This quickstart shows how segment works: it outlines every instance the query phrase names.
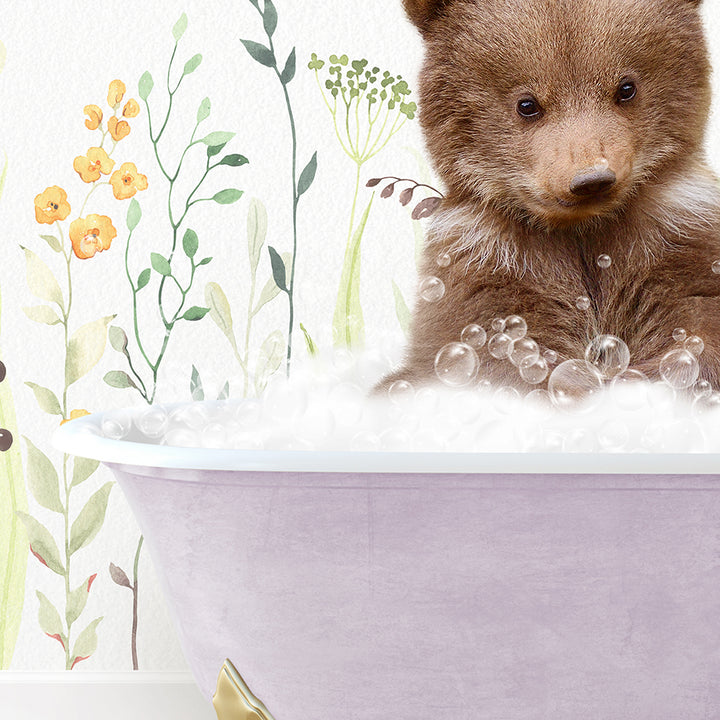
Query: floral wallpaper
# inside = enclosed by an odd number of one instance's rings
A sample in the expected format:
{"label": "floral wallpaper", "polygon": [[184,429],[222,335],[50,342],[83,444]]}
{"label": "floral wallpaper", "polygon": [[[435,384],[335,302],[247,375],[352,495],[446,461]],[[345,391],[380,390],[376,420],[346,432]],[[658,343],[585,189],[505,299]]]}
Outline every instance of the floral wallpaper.
{"label": "floral wallpaper", "polygon": [[[45,6],[32,0],[0,8],[0,201],[4,254],[0,278],[0,663],[2,670],[179,670],[185,666],[139,530],[110,473],[96,462],[57,453],[49,442],[54,428],[90,411],[171,400],[259,396],[274,373],[290,373],[298,360],[330,348],[354,350],[400,342],[407,331],[425,222],[443,192],[427,163],[417,120],[417,80],[422,54],[420,38],[402,13],[401,2],[368,1],[360,7],[339,2],[266,0],[100,4],[81,0],[47,14]],[[718,157],[720,130],[715,116],[709,144],[712,158]],[[708,26],[720,25],[720,10],[707,7]]]}

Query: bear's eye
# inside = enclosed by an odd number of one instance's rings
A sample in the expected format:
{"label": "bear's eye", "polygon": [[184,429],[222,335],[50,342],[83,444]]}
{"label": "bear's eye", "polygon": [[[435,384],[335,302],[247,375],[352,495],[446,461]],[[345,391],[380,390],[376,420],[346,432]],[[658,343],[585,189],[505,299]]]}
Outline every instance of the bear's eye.
{"label": "bear's eye", "polygon": [[516,107],[519,115],[526,118],[535,118],[541,115],[542,110],[536,99],[532,97],[524,97],[519,100]]}
{"label": "bear's eye", "polygon": [[630,101],[635,97],[637,90],[635,83],[630,80],[624,80],[617,89],[616,96],[617,102],[621,103]]}

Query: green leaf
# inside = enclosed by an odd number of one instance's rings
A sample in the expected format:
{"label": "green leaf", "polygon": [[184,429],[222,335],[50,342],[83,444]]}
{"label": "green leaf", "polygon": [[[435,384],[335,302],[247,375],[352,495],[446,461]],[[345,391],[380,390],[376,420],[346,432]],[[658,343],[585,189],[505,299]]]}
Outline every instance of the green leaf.
{"label": "green leaf", "polygon": [[286,352],[285,344],[283,334],[278,329],[267,336],[260,349],[256,368],[255,381],[255,387],[257,395],[260,395],[264,389],[271,375],[277,371],[281,364]]}
{"label": "green leaf", "polygon": [[212,199],[217,203],[226,205],[234,203],[239,200],[243,193],[244,192],[236,189],[226,189],[215,194]]}
{"label": "green leaf", "polygon": [[173,27],[172,34],[176,42],[178,42],[187,29],[188,19],[184,11],[178,20]]}
{"label": "green leaf", "polygon": [[75,643],[72,654],[72,666],[79,661],[89,658],[95,651],[97,647],[97,634],[96,630],[98,625],[103,619],[103,616],[92,621],[82,632],[78,637]]}
{"label": "green leaf", "polygon": [[55,310],[49,306],[42,305],[38,306],[22,307],[23,311],[28,318],[36,322],[52,326],[61,323],[62,321]]}
{"label": "green leaf", "polygon": [[96,471],[99,466],[100,462],[97,460],[75,456],[73,463],[73,473],[71,487],[79,485],[85,481]]}
{"label": "green leaf", "polygon": [[66,621],[69,628],[80,616],[85,608],[89,594],[90,587],[97,576],[96,574],[88,577],[81,585],[71,592],[67,598],[66,609]]}
{"label": "green leaf", "polygon": [[250,201],[247,218],[247,236],[248,252],[251,268],[252,276],[255,276],[260,259],[262,249],[266,239],[268,222],[266,209],[262,202],[255,197]]}
{"label": "green leaf", "polygon": [[234,351],[237,353],[237,346],[233,328],[233,322],[231,308],[228,300],[224,292],[219,284],[215,282],[209,282],[205,288],[205,300],[210,309],[210,317],[224,334],[230,343]]}
{"label": "green leaf", "polygon": [[160,275],[167,276],[171,275],[171,269],[170,264],[166,258],[161,255],[157,253],[151,252],[151,265]]}
{"label": "green leaf", "polygon": [[270,38],[273,35],[277,26],[278,17],[276,8],[271,0],[265,0],[263,16],[263,23],[265,31]]}
{"label": "green leaf", "polygon": [[231,154],[226,156],[222,159],[218,165],[224,165],[234,167],[238,167],[248,163],[249,162],[247,158],[239,154]]}
{"label": "green leaf", "polygon": [[26,472],[28,486],[37,502],[43,507],[59,514],[63,514],[65,510],[60,499],[58,474],[52,463],[43,452],[38,449],[28,438],[24,437],[27,450],[27,468]]}
{"label": "green leaf", "polygon": [[108,330],[108,337],[113,348],[118,352],[127,355],[128,338],[124,330],[117,326],[110,326]]}
{"label": "green leaf", "polygon": [[225,400],[229,398],[230,390],[230,384],[227,380],[222,389],[218,395],[217,400]]}
{"label": "green leaf", "polygon": [[137,284],[137,289],[138,291],[142,289],[149,283],[151,276],[151,269],[147,268],[142,271],[138,277]]}
{"label": "green leaf", "polygon": [[124,371],[117,370],[107,372],[103,378],[104,382],[110,386],[119,389],[136,388],[137,386],[130,376]]}
{"label": "green leaf", "polygon": [[33,392],[40,408],[45,412],[52,415],[58,415],[62,416],[62,410],[57,396],[49,389],[31,382],[24,382]]}
{"label": "green leaf", "polygon": [[198,237],[195,231],[190,229],[187,229],[184,234],[183,239],[183,250],[188,258],[193,258],[197,251],[199,242],[198,241]]}
{"label": "green leaf", "polygon": [[361,346],[364,342],[364,324],[360,299],[361,253],[361,242],[374,197],[374,192],[346,249],[340,283],[333,319],[333,337],[335,346],[351,348]]}
{"label": "green leaf", "polygon": [[40,523],[31,516],[24,512],[17,511],[17,515],[21,520],[25,526],[30,545],[31,551],[41,562],[58,575],[64,576],[65,571],[60,558],[60,554],[56,544],[49,531]]}
{"label": "green leaf", "polygon": [[220,153],[223,149],[227,143],[223,143],[221,144],[207,147],[207,157],[210,158]]}
{"label": "green leaf", "polygon": [[183,75],[188,75],[195,71],[201,63],[202,59],[202,54],[196,54],[184,64]]}
{"label": "green leaf", "polygon": [[409,338],[411,315],[410,311],[400,289],[393,279],[392,284],[394,297],[395,301],[396,315],[402,330],[406,338]]}
{"label": "green leaf", "polygon": [[300,323],[300,328],[304,335],[306,346],[308,353],[311,357],[315,357],[318,355],[318,351],[317,347],[303,324],[304,323]]}
{"label": "green leaf", "polygon": [[113,482],[108,482],[92,495],[73,523],[71,528],[69,546],[69,555],[73,554],[90,543],[99,532],[104,522],[109,496],[113,486]]}
{"label": "green leaf", "polygon": [[197,267],[208,264],[208,263],[212,261],[212,257],[206,257],[201,260],[196,266]]}
{"label": "green leaf", "polygon": [[40,602],[38,615],[38,619],[41,630],[50,637],[59,636],[63,639],[63,645],[65,642],[64,627],[59,613],[47,597],[41,591],[35,591]]}
{"label": "green leaf", "polygon": [[273,67],[276,61],[273,52],[267,47],[259,43],[249,40],[240,39],[240,41],[253,59],[257,62],[267,67]]}
{"label": "green leaf", "polygon": [[46,241],[52,250],[56,252],[62,252],[62,246],[59,240],[55,236],[49,235],[40,235],[41,238]]}
{"label": "green leaf", "polygon": [[142,100],[146,101],[153,88],[154,84],[152,77],[149,71],[145,71],[141,77],[139,81],[138,88],[138,93]]}
{"label": "green leaf", "polygon": [[235,133],[220,131],[214,131],[200,140],[206,145],[213,148],[219,146],[223,146],[229,142],[235,135]]}
{"label": "green leaf", "polygon": [[193,401],[202,401],[205,397],[201,379],[198,371],[196,367],[192,365],[191,379],[190,386],[191,397]]}
{"label": "green leaf", "polygon": [[[252,312],[252,316],[256,315],[262,307],[275,298],[281,292],[274,280],[274,278],[270,277],[263,288],[256,305]],[[291,272],[291,253],[287,252],[281,255],[286,271],[286,278]]]}
{"label": "green leaf", "polygon": [[268,246],[269,253],[270,255],[273,278],[279,289],[287,293],[289,293],[286,283],[286,269],[281,257],[276,250],[272,246]]}
{"label": "green leaf", "polygon": [[137,200],[134,197],[129,204],[126,220],[127,228],[131,232],[136,228],[139,223],[142,216],[141,208]]}
{"label": "green leaf", "polygon": [[104,353],[107,336],[107,327],[116,315],[112,315],[93,321],[82,326],[73,334],[68,343],[65,367],[65,383],[68,387],[89,372],[99,361]]}
{"label": "green leaf", "polygon": [[193,306],[184,313],[182,317],[184,320],[191,321],[196,321],[204,318],[207,313],[210,312],[210,308],[205,308],[197,306]]}
{"label": "green leaf", "polygon": [[287,59],[286,63],[280,77],[281,82],[285,85],[289,84],[295,76],[296,70],[296,50],[294,47]]}
{"label": "green leaf", "polygon": [[299,179],[297,193],[298,198],[308,190],[314,180],[317,168],[317,151],[316,151],[309,162],[303,170]]}
{"label": "green leaf", "polygon": [[198,124],[206,119],[210,115],[211,109],[211,103],[210,98],[206,97],[202,100],[198,110],[196,119]]}
{"label": "green leaf", "polygon": [[37,297],[44,300],[57,303],[59,307],[64,308],[63,296],[59,285],[50,268],[33,252],[25,247],[21,246],[25,254],[26,264],[26,278],[28,286],[31,292]]}

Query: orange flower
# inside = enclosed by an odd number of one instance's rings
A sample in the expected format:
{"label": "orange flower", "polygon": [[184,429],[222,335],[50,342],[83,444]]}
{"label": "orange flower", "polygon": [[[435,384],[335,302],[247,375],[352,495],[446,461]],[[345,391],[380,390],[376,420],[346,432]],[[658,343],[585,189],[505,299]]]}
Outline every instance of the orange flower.
{"label": "orange flower", "polygon": [[102,148],[92,147],[87,152],[87,156],[80,156],[76,157],[73,163],[73,167],[84,182],[89,183],[97,181],[100,177],[101,173],[107,176],[113,170],[115,163]]}
{"label": "orange flower", "polygon": [[96,253],[110,248],[112,240],[116,237],[117,233],[109,217],[95,214],[91,214],[84,218],[79,218],[70,224],[69,234],[75,255],[80,259],[87,259],[93,257]]}
{"label": "orange flower", "polygon": [[126,90],[125,83],[117,79],[110,82],[107,100],[110,107],[114,108],[118,106],[122,100]]}
{"label": "orange flower", "polygon": [[109,119],[107,125],[111,136],[116,142],[121,140],[129,134],[131,129],[129,123],[124,120],[119,120],[114,116]]}
{"label": "orange flower", "polygon": [[122,200],[127,199],[135,195],[137,191],[145,190],[148,186],[147,176],[139,173],[134,163],[128,162],[122,165],[119,170],[115,171],[110,178],[110,183],[113,189],[113,193],[116,199]]}
{"label": "orange flower", "polygon": [[50,186],[43,192],[36,196],[34,202],[36,219],[38,223],[51,224],[59,220],[64,220],[69,214],[71,210],[70,204],[67,201],[67,194],[63,189],[57,186]]}
{"label": "orange flower", "polygon": [[139,114],[140,110],[139,104],[135,100],[131,98],[126,103],[123,109],[122,113],[123,117],[132,118],[136,117]]}
{"label": "orange flower", "polygon": [[90,414],[87,410],[81,409],[71,411],[70,417],[65,419],[61,421],[61,425],[70,421],[77,418],[89,415]]}
{"label": "orange flower", "polygon": [[102,121],[103,115],[101,108],[96,105],[91,104],[84,107],[84,113],[90,118],[85,120],[85,124],[88,129],[93,130],[97,129]]}

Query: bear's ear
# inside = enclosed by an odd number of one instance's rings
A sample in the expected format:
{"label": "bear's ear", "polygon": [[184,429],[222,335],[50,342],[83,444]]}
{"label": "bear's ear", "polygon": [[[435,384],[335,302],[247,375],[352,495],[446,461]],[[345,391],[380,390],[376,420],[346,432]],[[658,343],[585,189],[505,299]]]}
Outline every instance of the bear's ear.
{"label": "bear's ear", "polygon": [[403,4],[406,12],[411,21],[422,31],[426,31],[431,21],[439,12],[442,8],[448,4],[450,0],[403,0]]}

